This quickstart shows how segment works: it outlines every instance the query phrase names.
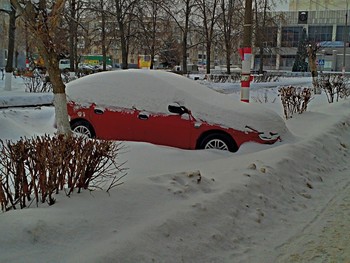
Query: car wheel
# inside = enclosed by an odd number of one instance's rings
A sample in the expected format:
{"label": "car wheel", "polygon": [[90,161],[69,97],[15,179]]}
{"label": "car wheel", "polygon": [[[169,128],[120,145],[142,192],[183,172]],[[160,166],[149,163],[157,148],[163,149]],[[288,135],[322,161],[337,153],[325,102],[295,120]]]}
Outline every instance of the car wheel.
{"label": "car wheel", "polygon": [[95,133],[93,128],[89,122],[83,120],[79,120],[71,124],[71,130],[75,133],[77,133],[85,136],[89,138],[93,138],[95,137]]}
{"label": "car wheel", "polygon": [[238,149],[235,142],[234,141],[230,136],[226,134],[216,133],[212,133],[203,138],[199,146],[200,149],[211,149],[224,150],[232,152],[236,152]]}

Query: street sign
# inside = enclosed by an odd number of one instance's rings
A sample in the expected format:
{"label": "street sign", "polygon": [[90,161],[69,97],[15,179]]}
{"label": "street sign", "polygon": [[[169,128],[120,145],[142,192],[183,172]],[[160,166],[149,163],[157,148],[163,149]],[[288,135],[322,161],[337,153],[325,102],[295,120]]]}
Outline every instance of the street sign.
{"label": "street sign", "polygon": [[325,62],[325,60],[323,59],[319,59],[318,62],[319,67],[320,66],[324,66]]}

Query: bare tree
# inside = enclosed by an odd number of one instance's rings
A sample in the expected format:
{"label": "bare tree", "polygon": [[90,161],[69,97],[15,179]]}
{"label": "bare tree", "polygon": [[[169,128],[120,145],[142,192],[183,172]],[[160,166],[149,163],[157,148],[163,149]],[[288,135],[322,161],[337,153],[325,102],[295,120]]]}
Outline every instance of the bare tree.
{"label": "bare tree", "polygon": [[221,32],[221,35],[223,39],[225,52],[227,72],[228,74],[232,73],[230,71],[231,58],[236,49],[238,49],[239,41],[232,41],[232,39],[239,39],[239,37],[242,33],[241,23],[243,16],[241,12],[242,8],[242,4],[240,0],[221,0],[221,10],[218,23],[218,26]]}
{"label": "bare tree", "polygon": [[77,18],[78,0],[69,0],[69,14],[70,14],[68,18],[69,30],[69,51],[70,67],[70,71],[73,72],[74,71],[76,67],[77,55],[77,29],[78,25]]}
{"label": "bare tree", "polygon": [[217,7],[219,3],[219,0],[196,0],[198,4],[198,9],[200,10],[199,17],[201,18],[203,27],[203,32],[206,49],[206,74],[210,74],[211,63],[211,59],[212,45],[217,32],[216,27],[218,19],[218,11]]}
{"label": "bare tree", "polygon": [[314,41],[309,41],[308,46],[307,44],[307,49],[309,65],[312,77],[312,81],[314,89],[314,93],[317,94],[321,94],[321,89],[320,89],[317,77],[318,77],[317,66],[316,60],[317,52],[320,48],[319,44]]}
{"label": "bare tree", "polygon": [[112,42],[112,38],[110,37],[112,33],[115,23],[111,22],[109,18],[114,14],[111,11],[112,5],[111,1],[102,0],[98,0],[93,2],[86,6],[86,10],[89,10],[89,15],[95,18],[95,26],[94,30],[96,35],[92,42],[97,46],[101,46],[102,58],[103,58],[102,63],[102,70],[106,71],[107,61],[107,54],[110,46]]}
{"label": "bare tree", "polygon": [[162,60],[164,64],[164,66],[172,68],[176,65],[179,65],[181,61],[182,48],[176,36],[176,27],[174,27],[174,24],[171,19],[164,19],[163,24],[162,43],[160,51],[160,60]]}
{"label": "bare tree", "polygon": [[120,41],[120,46],[122,54],[122,66],[121,64],[122,69],[127,69],[128,67],[129,44],[133,34],[132,30],[134,30],[133,26],[135,21],[136,21],[136,17],[134,13],[135,8],[139,2],[138,0],[114,0],[114,5],[113,14],[112,14],[115,18],[117,23],[118,29],[118,34]]}
{"label": "bare tree", "polygon": [[162,13],[163,9],[161,7],[161,0],[144,0],[138,7],[138,23],[140,27],[140,31],[138,36],[140,47],[140,49],[144,48],[145,55],[150,53],[151,59],[151,68],[154,68],[154,62],[156,53],[159,54],[161,46],[161,38],[163,34],[160,24],[164,21],[164,17]]}
{"label": "bare tree", "polygon": [[31,33],[36,36],[36,43],[40,54],[43,58],[53,86],[57,130],[59,134],[71,134],[71,131],[68,119],[67,106],[66,107],[67,101],[65,91],[65,86],[62,80],[59,68],[58,57],[60,53],[61,39],[61,29],[62,11],[67,0],[48,1],[50,0],[39,0],[34,2],[30,1],[12,0],[14,5],[22,14],[21,18],[25,20]]}
{"label": "bare tree", "polygon": [[265,59],[264,51],[267,50],[272,56],[272,48],[278,46],[276,41],[277,37],[277,23],[282,19],[281,15],[273,16],[272,10],[275,5],[275,0],[255,0],[255,27],[253,32],[254,34],[255,45],[259,51],[259,57],[260,61],[259,68],[259,74],[262,74],[264,70],[264,57]]}
{"label": "bare tree", "polygon": [[197,4],[196,0],[175,0],[175,1],[163,3],[162,7],[167,13],[174,21],[176,23],[182,34],[182,39],[181,43],[182,47],[182,72],[187,74],[187,62],[188,40],[189,35],[191,20],[191,16],[192,18],[194,8]]}

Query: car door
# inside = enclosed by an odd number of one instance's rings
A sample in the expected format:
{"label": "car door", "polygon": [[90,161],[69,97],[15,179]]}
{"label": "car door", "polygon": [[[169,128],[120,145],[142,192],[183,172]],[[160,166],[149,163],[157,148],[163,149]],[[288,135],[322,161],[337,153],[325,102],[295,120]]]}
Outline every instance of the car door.
{"label": "car door", "polygon": [[111,140],[133,140],[134,136],[135,127],[138,113],[135,109],[107,108],[94,108],[91,114],[91,121],[96,133],[97,138]]}
{"label": "car door", "polygon": [[136,140],[148,142],[161,145],[165,145],[180,148],[189,149],[191,144],[191,128],[193,127],[191,124],[191,116],[186,113],[181,115],[172,113],[167,114],[163,113],[154,113],[148,112],[144,110],[138,113],[135,132],[135,136]]}

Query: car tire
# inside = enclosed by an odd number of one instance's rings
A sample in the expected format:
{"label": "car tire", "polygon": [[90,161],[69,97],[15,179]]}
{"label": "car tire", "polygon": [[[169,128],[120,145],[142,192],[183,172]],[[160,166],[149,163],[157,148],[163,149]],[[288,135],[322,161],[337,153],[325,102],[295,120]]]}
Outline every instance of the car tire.
{"label": "car tire", "polygon": [[211,149],[224,150],[232,152],[235,152],[239,149],[234,141],[229,135],[221,133],[213,133],[204,137],[201,141],[199,145],[199,149]]}
{"label": "car tire", "polygon": [[89,138],[94,138],[95,136],[95,132],[91,124],[88,122],[84,120],[81,120],[71,123],[71,130],[75,133],[83,135]]}

